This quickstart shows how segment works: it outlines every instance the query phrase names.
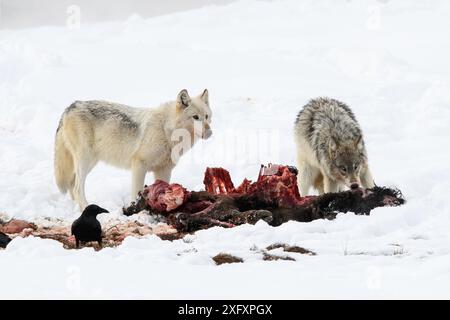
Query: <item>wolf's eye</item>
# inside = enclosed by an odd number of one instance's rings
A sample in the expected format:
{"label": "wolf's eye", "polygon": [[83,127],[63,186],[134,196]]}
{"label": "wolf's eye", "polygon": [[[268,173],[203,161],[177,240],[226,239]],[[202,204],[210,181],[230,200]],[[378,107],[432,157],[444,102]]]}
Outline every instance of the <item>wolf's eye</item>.
{"label": "wolf's eye", "polygon": [[354,164],[354,169],[356,170],[357,169],[359,165],[358,164]]}
{"label": "wolf's eye", "polygon": [[194,114],[193,119],[198,120],[199,120],[199,116],[197,115],[195,115]]}
{"label": "wolf's eye", "polygon": [[208,119],[208,115],[205,115],[205,119]]}
{"label": "wolf's eye", "polygon": [[342,173],[346,173],[347,171],[346,167],[343,166],[339,167],[339,168]]}

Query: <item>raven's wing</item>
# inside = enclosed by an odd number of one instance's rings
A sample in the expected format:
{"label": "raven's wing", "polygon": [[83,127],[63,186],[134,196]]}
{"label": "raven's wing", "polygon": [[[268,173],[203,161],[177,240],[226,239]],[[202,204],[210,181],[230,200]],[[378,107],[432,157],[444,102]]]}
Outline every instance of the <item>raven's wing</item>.
{"label": "raven's wing", "polygon": [[97,239],[101,239],[102,237],[102,231],[100,222],[97,220],[96,219],[95,228],[95,232]]}

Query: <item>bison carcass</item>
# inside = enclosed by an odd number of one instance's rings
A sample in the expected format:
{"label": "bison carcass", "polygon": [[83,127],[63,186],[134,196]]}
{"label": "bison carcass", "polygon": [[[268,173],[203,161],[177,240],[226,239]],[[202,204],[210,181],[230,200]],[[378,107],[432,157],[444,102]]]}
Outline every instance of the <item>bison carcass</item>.
{"label": "bison carcass", "polygon": [[237,187],[235,187],[228,172],[222,168],[207,168],[204,177],[205,191],[188,191],[178,184],[171,184],[158,180],[153,184],[145,188],[136,201],[129,207],[123,210],[127,216],[147,209],[151,213],[164,215],[169,223],[182,232],[190,232],[215,226],[231,227],[245,223],[253,224],[260,220],[264,220],[273,226],[277,226],[290,220],[308,222],[317,219],[332,219],[340,212],[351,212],[368,215],[373,208],[384,206],[397,206],[403,204],[405,200],[399,190],[381,187],[375,187],[371,189],[360,189],[335,193],[330,193],[319,196],[308,196],[302,197],[299,193],[297,183],[297,171],[294,167],[278,165],[261,166],[256,183],[246,179]]}

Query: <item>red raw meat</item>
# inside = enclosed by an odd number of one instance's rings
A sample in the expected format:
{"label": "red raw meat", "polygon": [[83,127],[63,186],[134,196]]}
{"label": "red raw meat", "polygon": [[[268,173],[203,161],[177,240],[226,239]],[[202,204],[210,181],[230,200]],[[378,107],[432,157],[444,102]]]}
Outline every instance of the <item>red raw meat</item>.
{"label": "red raw meat", "polygon": [[257,198],[269,204],[272,204],[277,207],[284,208],[291,208],[297,206],[306,205],[309,203],[310,197],[301,197],[298,190],[296,173],[294,172],[292,167],[270,164],[267,166],[261,166],[257,182],[249,185],[246,189],[248,196]]}
{"label": "red raw meat", "polygon": [[22,220],[13,219],[7,223],[2,224],[0,220],[0,232],[3,232],[7,234],[14,234],[19,233],[26,229],[31,229],[35,230],[37,228],[35,224]]}
{"label": "red raw meat", "polygon": [[191,194],[186,189],[179,184],[168,184],[167,182],[160,180],[156,180],[154,184],[148,186],[144,189],[143,194],[149,207],[154,210],[161,213],[170,212],[182,206],[186,202],[187,202]]}
{"label": "red raw meat", "polygon": [[295,206],[307,205],[314,197],[301,197],[298,190],[296,173],[292,167],[279,165],[270,164],[267,166],[261,166],[257,181],[253,183],[249,180],[245,179],[236,190],[228,172],[222,168],[206,168],[204,183],[206,191],[215,195],[226,194],[236,194],[245,195],[251,199],[255,199],[274,206],[282,208],[291,208]]}
{"label": "red raw meat", "polygon": [[209,193],[217,195],[222,194],[227,194],[234,193],[235,189],[229,173],[228,171],[222,168],[207,168],[205,174],[204,180],[205,190]]}

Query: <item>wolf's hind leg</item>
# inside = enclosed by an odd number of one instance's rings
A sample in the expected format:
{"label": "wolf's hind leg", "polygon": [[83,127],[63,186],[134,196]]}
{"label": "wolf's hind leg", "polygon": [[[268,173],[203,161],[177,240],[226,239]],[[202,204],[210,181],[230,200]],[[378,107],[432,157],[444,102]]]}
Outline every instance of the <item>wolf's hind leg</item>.
{"label": "wolf's hind leg", "polygon": [[87,158],[80,159],[76,162],[77,164],[75,176],[75,184],[73,189],[71,192],[79,206],[82,212],[88,204],[85,195],[85,184],[86,178],[88,174],[92,169],[95,165],[95,161],[86,157]]}
{"label": "wolf's hind leg", "polygon": [[361,183],[364,188],[372,188],[375,186],[372,174],[369,168],[367,167],[365,171],[361,173]]}
{"label": "wolf's hind leg", "polygon": [[78,173],[76,176],[76,179],[74,189],[74,199],[77,203],[80,209],[82,212],[87,205],[87,200],[86,200],[84,188],[86,175]]}
{"label": "wolf's hind leg", "polygon": [[73,186],[69,188],[69,193],[72,200],[75,200],[74,188]]}

